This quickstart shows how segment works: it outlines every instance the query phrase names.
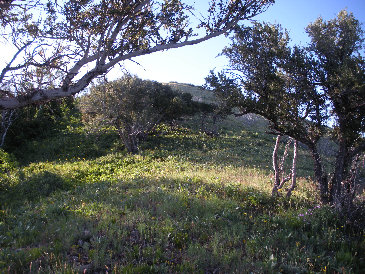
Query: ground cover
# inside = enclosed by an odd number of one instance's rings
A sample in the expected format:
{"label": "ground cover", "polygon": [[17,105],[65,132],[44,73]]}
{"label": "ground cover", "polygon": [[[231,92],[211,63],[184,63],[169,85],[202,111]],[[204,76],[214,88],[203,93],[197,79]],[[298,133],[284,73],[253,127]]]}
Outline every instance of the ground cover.
{"label": "ground cover", "polygon": [[190,273],[265,272],[299,273],[316,272],[335,272],[358,273],[365,269],[364,261],[365,241],[363,232],[339,217],[331,208],[318,205],[317,192],[311,180],[310,159],[302,147],[300,151],[299,162],[299,186],[290,200],[271,197],[271,169],[270,158],[274,137],[259,131],[249,130],[233,121],[226,121],[230,126],[222,131],[218,137],[210,137],[186,126],[161,126],[141,147],[141,154],[129,155],[124,152],[121,144],[113,133],[88,134],[79,127],[49,138],[29,143],[14,154],[18,157],[18,166],[7,169],[1,179],[0,244],[0,272],[62,273],[95,272],[153,273],[176,272]]}

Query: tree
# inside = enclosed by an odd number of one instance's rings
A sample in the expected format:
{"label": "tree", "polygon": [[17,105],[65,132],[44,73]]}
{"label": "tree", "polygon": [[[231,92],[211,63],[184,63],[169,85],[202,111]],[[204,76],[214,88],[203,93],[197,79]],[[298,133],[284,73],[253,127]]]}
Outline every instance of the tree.
{"label": "tree", "polygon": [[[218,96],[223,97],[226,105],[239,108],[242,114],[249,113],[257,113],[268,119],[272,130],[281,135],[287,135],[305,144],[313,155],[315,179],[318,183],[322,202],[331,202],[340,208],[351,205],[355,194],[355,171],[360,156],[365,150],[365,69],[362,51],[364,45],[363,34],[360,24],[351,13],[344,10],[340,12],[336,18],[327,22],[320,18],[306,28],[312,42],[307,48],[289,47],[289,35],[277,25],[255,23],[251,28],[238,28],[231,45],[224,50],[223,54],[229,58],[232,70],[216,74],[212,73],[207,78],[208,85]],[[317,145],[319,139],[329,132],[339,148],[334,165],[334,169],[330,178],[325,173]],[[332,123],[332,129],[328,128]]]}
{"label": "tree", "polygon": [[1,114],[1,118],[0,135],[0,148],[2,148],[4,144],[5,140],[5,138],[10,127],[13,123],[16,117],[16,110],[12,109],[10,110],[3,110]]}
{"label": "tree", "polygon": [[[8,47],[12,47],[13,54],[0,71],[0,109],[12,109],[38,102],[42,102],[57,98],[73,95],[84,89],[97,77],[105,74],[117,64],[135,57],[175,48],[196,44],[228,32],[234,28],[239,21],[249,19],[264,11],[275,0],[243,0],[231,1],[215,0],[211,1],[207,16],[203,18],[195,16],[194,8],[178,0],[155,1],[151,0],[87,0],[77,1],[36,0],[32,1],[0,1],[7,11],[1,11],[2,27],[0,38]],[[196,27],[190,22],[198,22]]]}
{"label": "tree", "polygon": [[153,81],[143,80],[131,75],[127,75],[118,80],[93,86],[88,94],[81,98],[80,106],[85,120],[92,123],[98,128],[103,125],[110,125],[115,127],[128,152],[134,153],[138,153],[138,143],[161,122],[175,119],[184,115],[193,114],[199,110],[199,106],[191,100],[192,96],[189,94],[181,94],[173,91],[169,86]]}
{"label": "tree", "polygon": [[[20,109],[8,110],[3,111],[1,132],[4,142],[4,149],[11,151],[17,148],[26,142],[27,142],[48,137],[64,130],[70,125],[76,122],[81,115],[77,108],[73,97],[67,97],[40,104],[35,104],[24,107]],[[5,139],[6,132],[7,134]]]}
{"label": "tree", "polygon": [[11,5],[13,1],[14,0],[0,0],[0,17],[1,19],[5,18],[5,16]]}
{"label": "tree", "polygon": [[[291,138],[288,139],[283,155],[279,162],[278,156],[278,152],[282,136],[279,134],[276,139],[276,141],[273,152],[273,160],[272,158],[274,173],[274,182],[272,192],[272,196],[279,195],[279,191],[283,189],[285,183],[291,180],[291,186],[287,190],[286,197],[290,197],[292,193],[296,186],[296,179],[297,175],[296,173],[297,153],[298,141]],[[285,161],[287,157],[289,148],[293,141],[293,157],[292,166],[289,174],[285,174]]]}

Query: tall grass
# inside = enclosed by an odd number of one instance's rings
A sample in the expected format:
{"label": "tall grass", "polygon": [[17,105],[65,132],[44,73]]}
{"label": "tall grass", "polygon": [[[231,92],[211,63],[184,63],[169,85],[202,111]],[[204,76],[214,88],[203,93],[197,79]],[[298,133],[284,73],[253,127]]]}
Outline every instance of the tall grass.
{"label": "tall grass", "polygon": [[7,175],[1,177],[0,198],[0,272],[21,273],[76,273],[80,272],[145,273],[181,273],[269,273],[273,272],[292,273],[325,272],[359,273],[364,270],[365,241],[363,232],[340,218],[331,208],[318,205],[315,186],[309,178],[311,161],[303,147],[299,161],[299,186],[291,199],[271,198],[271,150],[274,140],[272,136],[246,129],[237,125],[221,132],[219,137],[212,138],[187,127],[180,127],[172,130],[167,126],[162,126],[143,144],[139,155],[126,154],[116,136],[111,133],[88,135],[81,129],[55,136],[47,140],[32,142],[15,152],[20,163],[7,170]]}

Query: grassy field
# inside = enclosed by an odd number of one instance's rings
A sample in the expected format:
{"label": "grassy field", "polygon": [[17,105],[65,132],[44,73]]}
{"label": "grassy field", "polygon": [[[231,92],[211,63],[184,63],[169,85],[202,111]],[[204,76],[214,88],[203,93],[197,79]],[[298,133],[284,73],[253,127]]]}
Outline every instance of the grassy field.
{"label": "grassy field", "polygon": [[271,197],[271,155],[275,137],[262,132],[262,127],[248,126],[240,120],[230,117],[220,123],[220,136],[212,138],[198,132],[199,116],[172,128],[164,124],[141,145],[141,152],[137,155],[127,155],[114,132],[88,133],[79,125],[70,126],[68,130],[43,140],[32,141],[14,151],[15,159],[3,160],[3,170],[0,183],[0,273],[168,273],[362,273],[365,269],[365,241],[364,232],[340,217],[330,207],[318,205],[316,188],[310,179],[312,162],[304,148],[300,148],[299,163],[299,185],[291,199]]}

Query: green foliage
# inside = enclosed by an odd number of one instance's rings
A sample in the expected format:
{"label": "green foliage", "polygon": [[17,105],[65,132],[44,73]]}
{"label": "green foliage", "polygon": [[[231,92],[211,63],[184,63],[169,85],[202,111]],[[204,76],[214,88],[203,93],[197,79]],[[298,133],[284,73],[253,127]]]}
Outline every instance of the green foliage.
{"label": "green foliage", "polygon": [[[290,50],[288,33],[282,30],[280,26],[267,24],[255,23],[252,28],[244,28],[237,30],[230,46],[224,49],[223,54],[229,58],[232,69],[240,76],[234,79],[222,72],[216,75],[212,72],[207,78],[207,87],[213,90],[221,102],[221,108],[231,109],[237,107],[241,113],[257,113],[270,121],[270,127],[274,130],[306,143],[310,143],[312,139],[317,140],[321,131],[322,121],[317,124],[312,119],[314,130],[306,118],[314,118],[307,115],[315,113],[316,103],[324,103],[316,93],[315,86],[305,76],[310,77],[312,68],[303,51],[296,47]],[[297,79],[304,79],[301,83]]]}
{"label": "green foliage", "polygon": [[[282,272],[286,273],[335,271],[361,272],[364,267],[361,254],[365,251],[363,232],[344,220],[330,207],[317,206],[315,190],[311,181],[303,178],[299,179],[299,191],[295,192],[290,200],[284,198],[276,199],[271,198],[270,169],[266,160],[270,153],[274,138],[264,133],[246,130],[238,120],[228,122],[231,128],[222,131],[220,136],[211,138],[196,131],[180,126],[173,129],[167,125],[159,124],[154,134],[143,144],[139,155],[127,154],[103,145],[118,139],[105,133],[99,135],[90,148],[95,135],[88,136],[80,129],[57,135],[58,151],[52,151],[55,139],[38,140],[34,147],[40,147],[43,153],[25,157],[34,161],[9,170],[8,189],[1,191],[0,226],[0,271],[33,272],[149,272],[161,273],[182,272]],[[307,164],[309,159],[304,150],[297,166],[302,177],[310,175]],[[19,152],[30,153],[20,147]]]}
{"label": "green foliage", "polygon": [[[365,132],[365,72],[364,49],[365,45],[364,41],[364,31],[360,22],[352,14],[343,9],[336,18],[325,22],[321,17],[308,26],[306,30],[311,39],[310,50],[318,59],[315,68],[316,75],[319,80],[324,91],[325,98],[333,103],[333,112],[332,117],[336,118],[336,123],[334,127],[334,133],[337,141],[342,138],[345,139],[348,146],[357,146],[359,141],[359,136]],[[348,124],[349,120],[353,121]]]}
{"label": "green foliage", "polygon": [[1,198],[1,192],[2,192],[8,189],[9,185],[9,179],[12,175],[10,174],[14,174],[19,165],[14,156],[13,155],[6,152],[2,149],[0,149],[0,200]]}
{"label": "green foliage", "polygon": [[14,156],[6,152],[2,149],[0,149],[0,174],[3,175],[3,174],[14,170],[18,165],[18,164]]}
{"label": "green foliage", "polygon": [[131,75],[127,75],[119,80],[95,86],[91,89],[89,94],[81,98],[80,106],[86,121],[90,121],[95,127],[99,128],[103,125],[114,126],[125,145],[128,152],[136,153],[138,150],[138,142],[145,138],[158,124],[164,121],[171,121],[185,115],[193,114],[199,110],[198,104],[192,102],[192,96],[189,94],[182,94],[175,92],[168,86],[152,81],[143,80]]}
{"label": "green foliage", "polygon": [[15,120],[10,127],[6,137],[5,146],[8,150],[12,150],[23,144],[29,143],[31,141],[42,139],[66,129],[69,126],[73,124],[77,124],[79,119],[80,115],[75,105],[73,97],[50,102],[40,105],[33,105],[17,110],[17,115]]}
{"label": "green foliage", "polygon": [[[312,41],[307,48],[290,47],[288,34],[280,26],[263,23],[256,23],[250,28],[238,28],[230,46],[224,49],[223,54],[229,58],[232,71],[213,74],[207,77],[207,86],[211,88],[220,99],[222,109],[238,108],[241,113],[256,113],[268,119],[272,130],[282,135],[287,135],[307,145],[313,155],[315,176],[320,188],[322,202],[332,202],[339,208],[349,209],[354,198],[355,172],[358,159],[365,150],[364,128],[365,122],[365,69],[362,51],[364,46],[363,31],[359,22],[352,14],[344,10],[333,19],[326,22],[320,18],[306,28]],[[317,148],[319,140],[327,135],[329,131],[338,147],[338,153],[332,164],[332,182],[328,181],[321,158]],[[328,130],[327,126],[333,124],[333,129]]]}

